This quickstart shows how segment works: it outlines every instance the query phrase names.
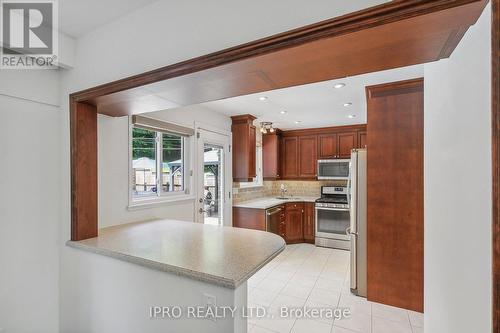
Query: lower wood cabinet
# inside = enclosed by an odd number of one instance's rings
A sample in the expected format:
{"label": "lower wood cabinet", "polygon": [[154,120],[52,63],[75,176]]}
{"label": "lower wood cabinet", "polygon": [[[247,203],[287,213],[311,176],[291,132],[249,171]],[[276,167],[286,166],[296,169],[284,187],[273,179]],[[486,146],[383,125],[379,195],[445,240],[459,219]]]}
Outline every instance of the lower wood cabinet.
{"label": "lower wood cabinet", "polygon": [[233,207],[233,226],[236,227],[266,231],[266,214],[264,209],[260,209],[237,207]]}
{"label": "lower wood cabinet", "polygon": [[304,221],[303,234],[304,242],[313,243],[314,243],[315,239],[315,204],[310,202],[306,202],[308,203],[304,203]]}
{"label": "lower wood cabinet", "polygon": [[304,208],[304,204],[295,202],[296,203],[287,203],[285,206],[285,239],[287,243],[295,243],[303,241],[303,224]]}
{"label": "lower wood cabinet", "polygon": [[[314,203],[308,202],[292,202],[284,204],[280,216],[279,235],[284,238],[287,244],[306,242],[309,243],[314,243],[315,235],[315,212]],[[266,231],[266,209],[261,209],[237,207],[233,207],[233,226],[238,227]]]}

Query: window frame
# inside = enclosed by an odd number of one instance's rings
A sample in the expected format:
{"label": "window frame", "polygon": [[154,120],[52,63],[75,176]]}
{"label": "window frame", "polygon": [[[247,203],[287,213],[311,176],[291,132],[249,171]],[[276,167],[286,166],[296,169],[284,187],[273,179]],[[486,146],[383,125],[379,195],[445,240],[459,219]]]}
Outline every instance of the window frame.
{"label": "window frame", "polygon": [[[131,120],[129,120],[128,151],[129,149],[128,160],[129,171],[128,176],[128,210],[142,209],[167,203],[188,200],[192,200],[195,198],[190,194],[191,182],[191,161],[190,156],[191,136],[184,136],[177,133],[165,132],[163,131],[149,130],[155,133],[155,138],[156,142],[155,146],[156,170],[156,184],[157,192],[153,195],[141,197],[134,197],[133,192],[133,181],[134,177],[133,160],[133,130],[135,127]],[[163,146],[162,134],[176,135],[180,137],[182,141],[182,154],[181,152],[182,165],[183,191],[163,191],[162,180]]]}
{"label": "window frame", "polygon": [[247,188],[251,188],[262,187],[263,185],[263,170],[262,172],[263,162],[262,147],[257,145],[256,150],[256,177],[253,178],[252,182],[241,182],[239,183],[239,187],[243,189]]}

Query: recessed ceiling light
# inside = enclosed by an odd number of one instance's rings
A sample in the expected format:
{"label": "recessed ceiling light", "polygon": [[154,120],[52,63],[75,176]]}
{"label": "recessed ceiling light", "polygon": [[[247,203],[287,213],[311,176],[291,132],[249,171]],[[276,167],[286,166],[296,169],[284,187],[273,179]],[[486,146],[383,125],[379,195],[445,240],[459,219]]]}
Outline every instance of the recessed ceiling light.
{"label": "recessed ceiling light", "polygon": [[348,118],[352,119],[356,117],[356,115],[352,114],[347,116],[349,117]]}
{"label": "recessed ceiling light", "polygon": [[302,122],[300,121],[298,121],[298,120],[293,123],[298,124]]}
{"label": "recessed ceiling light", "polygon": [[352,103],[350,102],[346,103],[343,104],[344,107],[348,107],[352,106]]}
{"label": "recessed ceiling light", "polygon": [[344,87],[347,85],[344,83],[336,83],[334,86],[334,88],[339,89]]}
{"label": "recessed ceiling light", "polygon": [[258,100],[263,101],[265,101],[269,98],[265,96],[262,96],[258,98],[260,99]]}
{"label": "recessed ceiling light", "polygon": [[283,110],[279,112],[281,113],[279,114],[285,114],[288,112],[284,110]]}

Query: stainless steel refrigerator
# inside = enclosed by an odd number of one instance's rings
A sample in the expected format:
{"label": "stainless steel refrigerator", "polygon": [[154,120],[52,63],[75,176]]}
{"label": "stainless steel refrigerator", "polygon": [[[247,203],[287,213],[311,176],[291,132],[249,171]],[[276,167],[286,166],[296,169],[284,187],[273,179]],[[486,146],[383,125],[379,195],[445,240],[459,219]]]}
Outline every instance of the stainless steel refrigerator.
{"label": "stainless steel refrigerator", "polygon": [[366,297],[367,293],[367,175],[367,153],[366,149],[353,149],[351,155],[350,170],[350,174],[348,182],[349,192],[350,220],[350,225],[346,232],[350,237],[350,287],[352,292],[356,295]]}

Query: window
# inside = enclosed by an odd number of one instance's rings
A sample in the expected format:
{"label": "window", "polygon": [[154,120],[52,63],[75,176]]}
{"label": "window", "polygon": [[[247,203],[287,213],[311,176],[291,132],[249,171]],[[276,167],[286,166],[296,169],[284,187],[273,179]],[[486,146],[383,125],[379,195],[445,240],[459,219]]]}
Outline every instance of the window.
{"label": "window", "polygon": [[256,152],[256,177],[254,177],[252,182],[241,182],[240,184],[240,188],[244,188],[255,187],[263,186],[263,171],[262,169],[263,165],[262,159],[263,161],[262,152],[262,145],[258,142],[257,141]]}
{"label": "window", "polygon": [[132,156],[131,194],[134,201],[146,199],[152,199],[168,195],[186,193],[185,176],[185,137],[177,134],[163,132],[132,126],[132,140],[131,144]]}

